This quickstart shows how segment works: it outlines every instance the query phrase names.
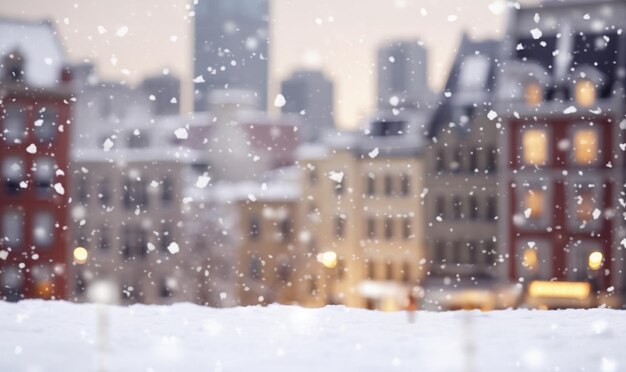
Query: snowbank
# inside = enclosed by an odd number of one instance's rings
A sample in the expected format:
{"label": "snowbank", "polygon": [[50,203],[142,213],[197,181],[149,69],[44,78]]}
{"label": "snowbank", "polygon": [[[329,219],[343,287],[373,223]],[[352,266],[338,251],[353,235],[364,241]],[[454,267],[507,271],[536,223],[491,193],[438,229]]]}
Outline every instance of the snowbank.
{"label": "snowbank", "polygon": [[[527,311],[418,313],[414,323],[408,323],[406,313],[383,313],[337,307],[318,309],[279,306],[224,309],[212,309],[189,304],[179,304],[171,306],[106,307],[110,326],[108,371],[402,371],[618,371],[626,368],[626,354],[622,350],[626,342],[626,312],[605,309],[550,311]],[[98,363],[97,306],[62,302],[24,301],[16,304],[0,303],[0,371],[96,371]]]}

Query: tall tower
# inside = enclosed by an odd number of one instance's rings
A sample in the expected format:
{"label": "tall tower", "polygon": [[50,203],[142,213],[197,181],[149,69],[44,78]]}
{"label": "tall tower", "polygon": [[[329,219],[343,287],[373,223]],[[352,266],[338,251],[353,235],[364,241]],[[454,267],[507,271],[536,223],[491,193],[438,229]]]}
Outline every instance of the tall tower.
{"label": "tall tower", "polygon": [[300,129],[301,139],[305,141],[313,141],[319,138],[322,131],[334,128],[333,109],[333,82],[327,79],[321,71],[311,70],[301,70],[295,72],[287,79],[282,82],[281,87],[281,91],[286,100],[285,104],[282,108],[282,113],[290,113],[300,115],[304,124]]}
{"label": "tall tower", "polygon": [[265,110],[267,105],[269,21],[269,0],[199,0],[195,8],[194,71],[194,108],[195,112],[206,110],[209,91],[216,89],[227,89],[232,88],[252,90],[256,93],[260,109]]}
{"label": "tall tower", "polygon": [[417,41],[392,41],[380,46],[378,53],[378,98],[377,105],[380,109],[398,105],[410,107],[419,107],[430,101],[432,94],[427,82],[427,49]]}

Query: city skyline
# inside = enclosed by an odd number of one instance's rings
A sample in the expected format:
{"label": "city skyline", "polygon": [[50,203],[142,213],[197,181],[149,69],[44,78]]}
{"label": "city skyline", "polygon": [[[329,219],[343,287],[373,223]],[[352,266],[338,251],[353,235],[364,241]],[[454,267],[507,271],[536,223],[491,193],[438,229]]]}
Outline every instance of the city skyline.
{"label": "city skyline", "polygon": [[[507,10],[504,0],[482,0],[473,2],[471,7],[457,0],[440,4],[433,0],[394,0],[391,7],[387,2],[370,0],[360,3],[359,17],[355,16],[353,5],[347,0],[332,1],[328,0],[304,3],[286,0],[271,2],[270,78],[268,95],[271,109],[273,98],[280,90],[280,82],[298,68],[320,68],[334,81],[336,89],[335,101],[337,124],[345,128],[355,128],[365,120],[375,107],[376,95],[376,55],[378,47],[387,40],[420,38],[429,52],[429,84],[433,90],[438,90],[442,85],[453,56],[464,31],[478,39],[503,35]],[[72,62],[81,62],[86,58],[97,64],[98,71],[103,78],[124,80],[136,85],[145,77],[169,69],[182,79],[182,112],[192,111],[192,67],[193,21],[190,2],[181,0],[165,5],[142,0],[128,3],[117,0],[105,3],[90,1],[78,4],[67,1],[40,3],[33,0],[26,0],[2,5],[0,16],[30,19],[51,18],[58,29],[64,46]],[[371,23],[375,16],[381,23],[379,27],[372,28]],[[531,0],[522,3],[536,3]]]}

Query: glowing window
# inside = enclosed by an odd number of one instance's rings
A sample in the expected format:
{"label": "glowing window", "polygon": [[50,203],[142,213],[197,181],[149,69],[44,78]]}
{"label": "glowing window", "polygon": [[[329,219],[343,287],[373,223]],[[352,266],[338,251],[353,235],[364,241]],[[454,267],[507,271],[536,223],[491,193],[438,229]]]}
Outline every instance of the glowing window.
{"label": "glowing window", "polygon": [[543,92],[541,87],[535,80],[526,84],[524,92],[525,102],[530,106],[537,106],[542,102],[543,98]]}
{"label": "glowing window", "polygon": [[589,164],[594,162],[597,160],[598,150],[598,138],[597,131],[593,129],[578,129],[574,135],[574,154],[576,163],[581,164]]}
{"label": "glowing window", "polygon": [[588,107],[594,104],[596,99],[596,90],[594,85],[591,81],[587,80],[582,80],[577,82],[575,88],[575,97],[577,104],[583,107]]}
{"label": "glowing window", "polygon": [[523,258],[522,265],[527,268],[531,270],[534,270],[537,266],[538,259],[536,250],[529,248],[527,248],[523,253]]}
{"label": "glowing window", "polygon": [[543,215],[544,211],[544,202],[545,204],[544,192],[541,190],[528,190],[525,195],[524,202],[524,209],[526,218],[531,219],[535,219],[539,218]]}
{"label": "glowing window", "polygon": [[523,141],[522,145],[523,149],[523,160],[525,164],[534,165],[542,165],[547,162],[548,154],[548,145],[547,134],[545,130],[537,129],[531,129],[523,132]]}

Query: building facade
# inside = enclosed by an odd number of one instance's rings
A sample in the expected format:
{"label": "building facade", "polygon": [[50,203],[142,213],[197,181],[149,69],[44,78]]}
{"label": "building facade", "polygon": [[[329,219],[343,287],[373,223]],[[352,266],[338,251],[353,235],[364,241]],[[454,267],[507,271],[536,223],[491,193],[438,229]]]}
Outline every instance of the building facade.
{"label": "building facade", "polygon": [[620,146],[624,141],[624,95],[625,38],[621,33],[626,17],[626,4],[619,1],[583,1],[579,2],[546,3],[539,7],[526,7],[514,12],[503,48],[504,67],[498,80],[498,113],[503,129],[500,139],[499,192],[501,196],[499,229],[504,253],[510,258],[505,271],[510,280],[522,283],[527,290],[525,301],[533,305],[544,307],[618,305],[624,288],[624,256],[621,242],[624,237],[623,207],[624,163]]}
{"label": "building facade", "polygon": [[300,155],[302,195],[299,210],[300,242],[303,253],[308,259],[301,269],[303,274],[301,283],[311,295],[304,305],[343,304],[349,306],[375,309],[396,310],[404,308],[410,295],[426,274],[425,243],[422,199],[424,162],[420,139],[412,129],[410,121],[396,120],[381,119],[372,121],[370,131],[373,135],[341,135],[323,144],[303,148]]}
{"label": "building facade", "polygon": [[333,91],[333,83],[325,77],[322,71],[308,70],[300,70],[292,73],[290,77],[283,81],[281,85],[281,92],[286,101],[282,109],[283,114],[293,114],[298,116],[303,124],[299,128],[299,137],[304,142],[319,140],[323,133],[334,130],[335,125],[333,107],[334,100]]}
{"label": "building facade", "polygon": [[68,218],[68,176],[72,97],[69,72],[65,67],[65,61],[61,45],[51,24],[5,20],[0,20],[0,140],[0,159],[2,187],[0,194],[0,298],[11,301],[30,298],[65,299],[66,295],[67,258],[66,253]]}
{"label": "building facade", "polygon": [[254,92],[257,98],[257,107],[264,111],[267,106],[267,98],[269,43],[269,13],[270,9],[268,0],[199,0],[195,6],[194,27],[194,111],[206,111],[209,95],[212,90],[233,88],[250,90]]}
{"label": "building facade", "polygon": [[171,115],[178,115],[180,112],[181,86],[180,79],[167,70],[167,74],[162,74],[146,77],[141,84],[141,90],[145,95],[144,99],[148,100],[151,107],[151,112],[158,116]]}

